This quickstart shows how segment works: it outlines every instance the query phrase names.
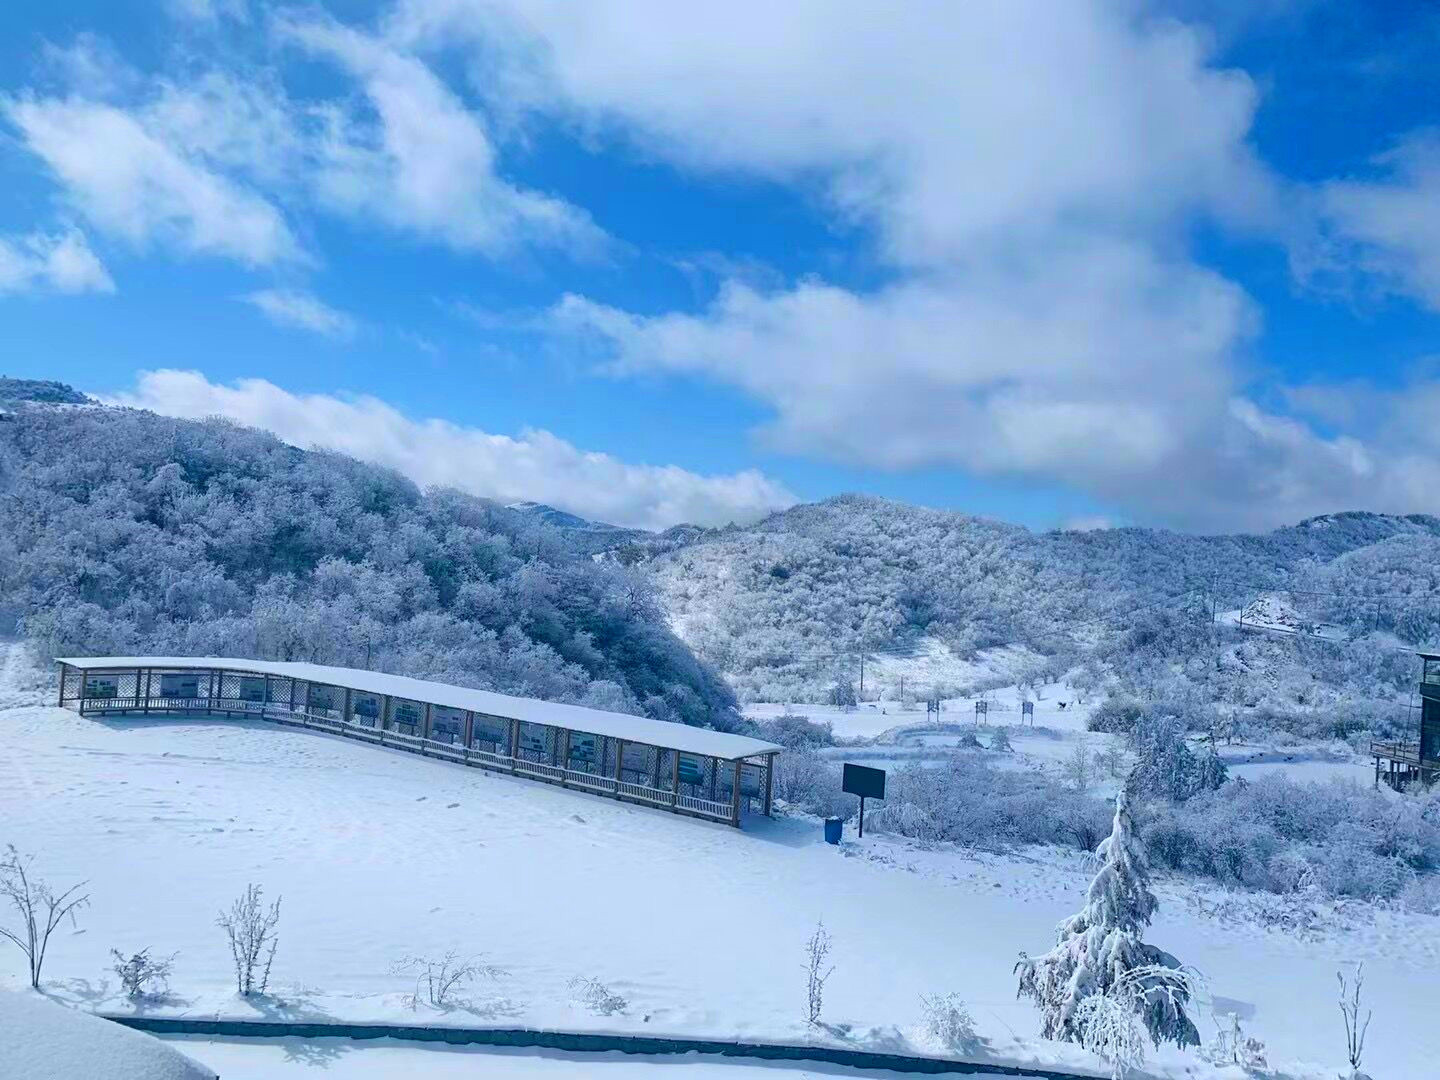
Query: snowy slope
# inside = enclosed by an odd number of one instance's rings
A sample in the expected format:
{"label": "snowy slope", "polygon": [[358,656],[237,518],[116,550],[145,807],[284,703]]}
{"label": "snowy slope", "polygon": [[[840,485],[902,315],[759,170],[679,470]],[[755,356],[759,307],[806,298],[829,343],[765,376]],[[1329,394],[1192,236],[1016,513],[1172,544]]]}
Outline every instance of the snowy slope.
{"label": "snowy slope", "polygon": [[158,1039],[59,1004],[35,993],[0,990],[0,1080],[214,1080],[216,1073]]}
{"label": "snowy slope", "polygon": [[[405,954],[480,953],[510,974],[471,991],[471,1004],[444,1016],[422,1009],[421,1021],[543,1026],[804,1041],[802,944],[820,917],[834,934],[836,972],[827,988],[828,1037],[854,1046],[935,1052],[916,1031],[920,994],[955,990],[968,1000],[994,1059],[1095,1065],[1078,1048],[1038,1041],[1032,1008],[1015,1000],[1011,970],[1017,951],[1048,948],[1054,923],[1077,907],[1089,874],[1078,859],[1040,851],[1004,858],[925,850],[879,838],[828,848],[813,821],[776,821],[741,832],[558,789],[300,732],[241,722],[93,721],[47,706],[0,711],[0,838],[39,855],[37,869],[57,884],[87,878],[94,902],[77,933],[58,934],[47,973],[51,988],[95,1008],[122,1008],[107,962],[108,948],[178,951],[171,1008],[191,1014],[415,1020],[391,964]],[[1173,885],[1160,888],[1163,907],[1151,938],[1204,972],[1223,1011],[1238,1010],[1271,1046],[1271,1063],[1294,1062],[1293,1076],[1332,1077],[1340,1046],[1332,1021],[1334,973],[1340,963],[1363,959],[1376,1016],[1371,1050],[1375,1075],[1419,1076],[1440,1053],[1440,1032],[1431,1024],[1438,920],[1368,910],[1317,915],[1309,931],[1266,932],[1235,914],[1246,906],[1223,894]],[[214,917],[250,881],[285,899],[273,999],[248,1003],[234,998],[226,946]],[[599,978],[630,1002],[623,1014],[598,1018],[570,1000],[567,982],[577,974]],[[1163,1054],[1172,1075],[1199,1065],[1193,1054]],[[19,977],[18,954],[3,952],[0,979]]]}

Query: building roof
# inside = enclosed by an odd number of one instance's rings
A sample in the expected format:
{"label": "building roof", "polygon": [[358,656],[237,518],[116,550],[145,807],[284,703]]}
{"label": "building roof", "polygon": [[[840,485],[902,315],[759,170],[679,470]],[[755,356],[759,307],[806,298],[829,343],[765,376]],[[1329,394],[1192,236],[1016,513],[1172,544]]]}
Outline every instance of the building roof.
{"label": "building roof", "polygon": [[1440,654],[1421,652],[1417,654],[1420,658],[1427,660],[1440,660]]}
{"label": "building roof", "polygon": [[299,662],[264,661],[239,658],[142,656],[138,657],[58,657],[57,662],[88,671],[141,668],[159,670],[215,670],[272,675],[337,686],[528,722],[548,725],[729,760],[783,751],[783,747],[761,739],[580,706],[532,699],[377,672]]}

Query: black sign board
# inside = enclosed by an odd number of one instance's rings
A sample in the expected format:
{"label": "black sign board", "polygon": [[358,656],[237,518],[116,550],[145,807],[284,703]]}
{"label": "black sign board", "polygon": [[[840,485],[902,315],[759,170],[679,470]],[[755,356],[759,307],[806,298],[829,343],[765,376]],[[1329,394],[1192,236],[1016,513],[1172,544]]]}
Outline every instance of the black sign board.
{"label": "black sign board", "polygon": [[886,774],[884,770],[846,763],[843,767],[842,782],[842,790],[846,793],[854,794],[864,798],[884,798]]}
{"label": "black sign board", "polygon": [[886,774],[884,770],[846,763],[843,765],[842,782],[842,790],[847,793],[858,795],[860,799],[859,824],[859,836],[863,838],[864,807],[866,798],[884,798]]}

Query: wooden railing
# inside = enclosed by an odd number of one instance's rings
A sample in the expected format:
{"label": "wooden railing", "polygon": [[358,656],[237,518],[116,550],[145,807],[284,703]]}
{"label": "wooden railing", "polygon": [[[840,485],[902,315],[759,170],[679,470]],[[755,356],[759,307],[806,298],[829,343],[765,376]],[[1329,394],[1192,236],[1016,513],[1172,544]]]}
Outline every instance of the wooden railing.
{"label": "wooden railing", "polygon": [[[1418,766],[1422,764],[1420,753],[1420,746],[1418,742],[1398,741],[1387,742],[1371,741],[1371,756],[1385,758],[1394,761]],[[1424,763],[1428,766],[1430,764],[1440,765],[1440,760],[1433,758],[1427,758]]]}

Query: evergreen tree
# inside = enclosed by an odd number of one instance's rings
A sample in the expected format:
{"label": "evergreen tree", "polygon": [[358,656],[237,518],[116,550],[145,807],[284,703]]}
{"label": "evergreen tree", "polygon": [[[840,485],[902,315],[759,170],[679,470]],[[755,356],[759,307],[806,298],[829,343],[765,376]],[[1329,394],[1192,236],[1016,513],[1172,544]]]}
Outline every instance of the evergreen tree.
{"label": "evergreen tree", "polygon": [[1186,1013],[1193,981],[1173,956],[1141,940],[1158,904],[1150,888],[1147,862],[1129,811],[1127,795],[1117,795],[1112,834],[1096,848],[1101,865],[1088,890],[1084,908],[1060,924],[1056,948],[1034,959],[1023,955],[1015,967],[1019,977],[1018,996],[1031,998],[1040,1010],[1042,1036],[1089,1046],[1087,1012],[1080,1007],[1086,999],[1101,994],[1128,1007],[1142,1022],[1156,1046],[1168,1041],[1180,1046],[1199,1045],[1198,1031]]}

